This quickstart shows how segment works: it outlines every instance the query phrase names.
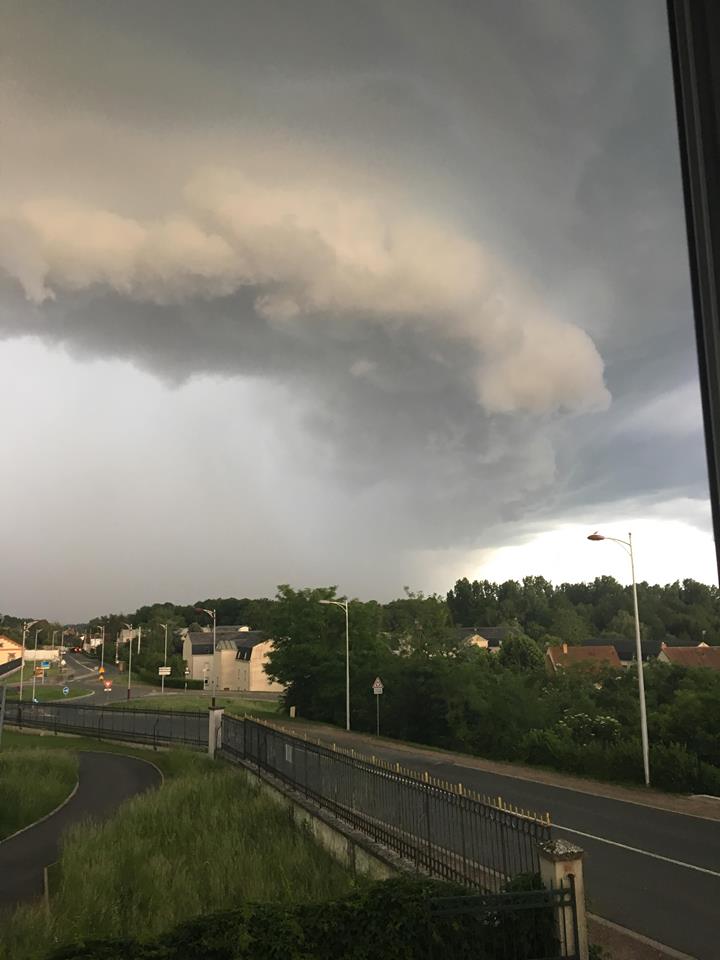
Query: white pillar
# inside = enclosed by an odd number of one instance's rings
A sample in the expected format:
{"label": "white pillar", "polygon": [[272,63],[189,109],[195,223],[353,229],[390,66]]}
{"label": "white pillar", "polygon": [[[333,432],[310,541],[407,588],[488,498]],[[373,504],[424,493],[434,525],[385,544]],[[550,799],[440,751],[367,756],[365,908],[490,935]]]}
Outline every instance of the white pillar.
{"label": "white pillar", "polygon": [[208,755],[214,759],[216,751],[221,748],[221,729],[222,717],[225,710],[221,707],[209,707]]}
{"label": "white pillar", "polygon": [[584,855],[583,850],[570,842],[562,839],[543,842],[538,845],[540,860],[540,871],[543,884],[548,889],[568,889],[570,885],[569,876],[574,878],[577,919],[577,944],[571,906],[557,908],[555,913],[556,931],[563,955],[576,955],[581,960],[588,960],[589,955],[586,910],[582,859]]}

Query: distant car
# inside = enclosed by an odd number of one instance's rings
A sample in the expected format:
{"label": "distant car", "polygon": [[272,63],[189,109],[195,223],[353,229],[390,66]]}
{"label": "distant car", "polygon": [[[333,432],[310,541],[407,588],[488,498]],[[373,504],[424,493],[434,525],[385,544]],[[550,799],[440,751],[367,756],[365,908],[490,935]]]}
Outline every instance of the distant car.
{"label": "distant car", "polygon": [[76,646],[72,648],[72,652],[77,653],[82,653],[83,651],[81,646]]}

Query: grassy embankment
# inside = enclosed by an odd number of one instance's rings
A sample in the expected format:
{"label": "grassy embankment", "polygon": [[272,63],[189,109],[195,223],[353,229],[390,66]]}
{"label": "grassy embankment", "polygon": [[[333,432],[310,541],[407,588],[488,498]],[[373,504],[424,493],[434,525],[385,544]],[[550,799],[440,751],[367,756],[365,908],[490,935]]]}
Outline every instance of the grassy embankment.
{"label": "grassy embankment", "polygon": [[[232,768],[191,752],[172,750],[151,754],[167,778],[162,788],[126,802],[114,817],[103,824],[77,826],[68,832],[54,881],[49,917],[40,905],[21,906],[0,924],[0,960],[36,960],[63,943],[102,937],[154,937],[183,921],[206,912],[234,908],[249,900],[294,903],[320,901],[350,890],[353,879],[305,834],[292,826],[285,812],[270,803]],[[64,738],[73,750],[85,742]],[[14,740],[39,739],[15,734]],[[144,754],[118,747],[118,752]]]}
{"label": "grassy embankment", "polygon": [[[181,711],[206,711],[211,703],[211,696],[202,694],[167,693],[163,695],[155,694],[112,703],[113,708],[138,710],[145,709]],[[216,705],[223,708],[228,712],[241,716],[246,713],[256,716],[270,716],[276,718],[284,716],[278,701],[245,699],[234,696],[217,696]]]}
{"label": "grassy embankment", "polygon": [[[49,813],[71,794],[77,780],[77,756],[70,753],[37,749],[33,750],[3,750],[0,754],[0,841]],[[3,740],[9,736],[5,732]]]}

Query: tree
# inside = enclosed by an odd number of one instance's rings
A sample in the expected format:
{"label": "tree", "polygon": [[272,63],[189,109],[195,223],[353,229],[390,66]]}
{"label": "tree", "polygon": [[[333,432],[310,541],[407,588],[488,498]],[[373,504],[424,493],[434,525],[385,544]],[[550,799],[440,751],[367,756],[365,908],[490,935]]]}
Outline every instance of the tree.
{"label": "tree", "polygon": [[541,670],[544,665],[544,656],[538,644],[529,637],[522,635],[514,635],[505,640],[497,656],[502,666],[521,670]]}

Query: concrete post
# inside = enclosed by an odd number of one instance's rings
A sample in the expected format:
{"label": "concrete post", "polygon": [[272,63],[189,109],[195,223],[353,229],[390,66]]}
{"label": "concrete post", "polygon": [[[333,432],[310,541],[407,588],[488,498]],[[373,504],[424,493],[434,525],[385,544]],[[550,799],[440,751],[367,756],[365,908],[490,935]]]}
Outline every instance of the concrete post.
{"label": "concrete post", "polygon": [[209,708],[208,754],[213,760],[217,749],[218,751],[221,747],[221,726],[224,709],[218,706]]}
{"label": "concrete post", "polygon": [[588,960],[589,955],[584,883],[582,862],[583,850],[566,840],[558,839],[539,843],[540,871],[543,884],[547,889],[569,889],[571,876],[574,880],[577,920],[576,928],[573,919],[573,911],[570,905],[558,908],[555,915],[556,931],[561,946],[562,956],[576,956],[581,960]]}

